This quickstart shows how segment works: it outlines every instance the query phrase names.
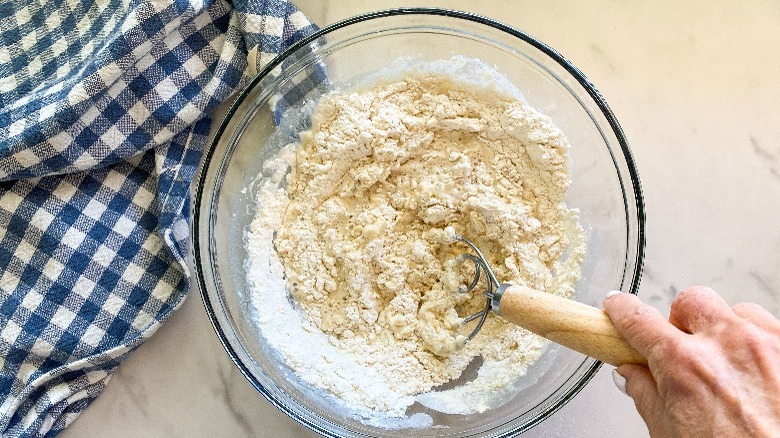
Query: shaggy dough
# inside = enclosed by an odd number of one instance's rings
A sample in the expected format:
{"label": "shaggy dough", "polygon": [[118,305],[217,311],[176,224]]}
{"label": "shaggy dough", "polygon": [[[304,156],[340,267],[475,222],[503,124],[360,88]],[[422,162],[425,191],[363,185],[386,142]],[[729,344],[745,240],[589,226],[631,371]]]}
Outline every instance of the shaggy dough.
{"label": "shaggy dough", "polygon": [[581,234],[573,213],[563,202],[569,184],[567,139],[551,120],[512,96],[490,88],[469,86],[440,73],[419,72],[363,90],[325,95],[317,105],[311,130],[302,134],[284,188],[279,188],[259,212],[275,230],[274,244],[284,268],[289,290],[308,319],[327,335],[331,343],[361,364],[379,372],[398,393],[416,395],[457,377],[475,356],[482,356],[485,362],[511,364],[489,381],[498,388],[514,380],[539,356],[543,344],[538,337],[491,314],[479,335],[467,343],[461,317],[481,309],[485,299],[480,293],[456,294],[455,289],[470,278],[454,260],[468,248],[451,241],[454,232],[473,241],[486,256],[500,279],[566,296],[571,294],[582,256],[582,248],[569,244],[579,237],[567,234],[566,227]]}

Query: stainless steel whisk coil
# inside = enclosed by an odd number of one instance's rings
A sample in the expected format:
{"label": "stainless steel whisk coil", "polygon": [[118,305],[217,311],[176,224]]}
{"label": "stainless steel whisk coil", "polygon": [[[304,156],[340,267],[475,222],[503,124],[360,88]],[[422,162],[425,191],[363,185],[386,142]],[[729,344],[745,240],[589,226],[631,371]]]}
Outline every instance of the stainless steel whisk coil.
{"label": "stainless steel whisk coil", "polygon": [[463,325],[478,319],[477,325],[466,338],[470,340],[480,331],[488,315],[491,310],[499,314],[501,296],[509,285],[500,283],[481,251],[469,240],[461,236],[456,235],[455,240],[462,242],[471,248],[474,254],[465,253],[460,256],[473,262],[475,266],[475,272],[474,277],[468,286],[459,289],[458,293],[470,293],[478,286],[483,270],[486,275],[486,288],[483,294],[486,298],[484,308],[480,311],[468,316],[463,319]]}

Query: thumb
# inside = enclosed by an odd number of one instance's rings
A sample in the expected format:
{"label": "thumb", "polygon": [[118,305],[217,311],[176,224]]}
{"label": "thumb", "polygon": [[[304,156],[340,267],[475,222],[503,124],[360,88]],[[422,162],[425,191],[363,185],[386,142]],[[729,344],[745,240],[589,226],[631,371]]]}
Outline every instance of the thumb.
{"label": "thumb", "polygon": [[657,385],[649,369],[643,366],[631,364],[627,364],[619,366],[615,371],[625,379],[625,392],[633,399],[638,412],[647,425],[651,436],[664,436],[663,431],[664,427],[662,402],[658,394]]}

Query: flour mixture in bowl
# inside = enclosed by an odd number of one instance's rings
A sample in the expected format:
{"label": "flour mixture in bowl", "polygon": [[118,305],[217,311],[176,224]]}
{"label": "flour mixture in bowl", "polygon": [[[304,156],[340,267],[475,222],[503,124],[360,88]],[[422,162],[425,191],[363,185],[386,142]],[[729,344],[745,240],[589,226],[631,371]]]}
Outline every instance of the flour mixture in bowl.
{"label": "flour mixture in bowl", "polygon": [[311,129],[300,135],[300,142],[286,146],[277,158],[266,163],[257,196],[258,211],[247,234],[248,268],[254,306],[276,309],[257,313],[260,332],[304,382],[328,392],[364,415],[402,416],[416,400],[424,404],[436,387],[459,377],[472,360],[480,356],[483,362],[476,378],[453,391],[453,406],[440,408],[451,413],[473,413],[490,408],[493,396],[517,380],[542,353],[546,341],[491,314],[478,336],[467,342],[461,317],[483,307],[485,297],[454,292],[466,276],[458,270],[457,255],[465,251],[451,240],[456,233],[478,244],[501,280],[570,297],[585,249],[575,212],[563,203],[570,183],[568,141],[550,119],[524,103],[520,95],[494,85],[476,84],[435,70],[415,69],[352,91],[331,93],[321,97],[313,111]]}

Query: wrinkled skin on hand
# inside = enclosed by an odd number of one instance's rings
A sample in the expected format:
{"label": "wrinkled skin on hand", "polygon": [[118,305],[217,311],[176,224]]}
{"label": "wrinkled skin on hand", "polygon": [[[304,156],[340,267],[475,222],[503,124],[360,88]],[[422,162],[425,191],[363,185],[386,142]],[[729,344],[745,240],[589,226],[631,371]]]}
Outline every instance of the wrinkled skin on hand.
{"label": "wrinkled skin on hand", "polygon": [[692,287],[681,292],[673,301],[668,322],[655,308],[641,302],[636,296],[629,294],[615,294],[604,300],[604,308],[617,328],[634,348],[648,359],[648,366],[622,365],[616,371],[626,379],[626,392],[632,397],[653,438],[682,437],[780,437],[780,321],[758,304],[746,303],[730,307],[711,289],[704,287]]}

